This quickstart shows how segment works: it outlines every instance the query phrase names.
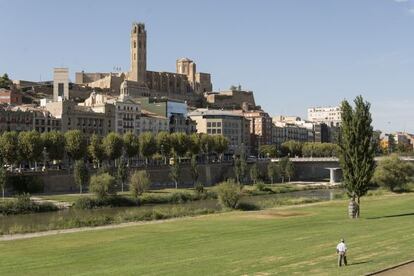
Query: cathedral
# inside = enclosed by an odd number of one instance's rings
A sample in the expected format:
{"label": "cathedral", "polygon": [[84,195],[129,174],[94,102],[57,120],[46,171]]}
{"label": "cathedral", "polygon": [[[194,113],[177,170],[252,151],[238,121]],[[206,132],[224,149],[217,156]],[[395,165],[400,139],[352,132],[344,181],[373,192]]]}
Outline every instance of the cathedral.
{"label": "cathedral", "polygon": [[156,72],[147,70],[147,35],[144,23],[133,23],[130,36],[130,58],[131,66],[129,72],[115,73],[96,73],[76,72],[76,83],[80,85],[84,85],[89,87],[102,89],[114,94],[121,94],[128,95],[132,97],[167,97],[167,98],[194,102],[201,98],[204,92],[208,92],[212,91],[211,75],[207,73],[196,72],[196,64],[191,60],[187,58],[181,58],[176,61],[176,73],[168,72]]}

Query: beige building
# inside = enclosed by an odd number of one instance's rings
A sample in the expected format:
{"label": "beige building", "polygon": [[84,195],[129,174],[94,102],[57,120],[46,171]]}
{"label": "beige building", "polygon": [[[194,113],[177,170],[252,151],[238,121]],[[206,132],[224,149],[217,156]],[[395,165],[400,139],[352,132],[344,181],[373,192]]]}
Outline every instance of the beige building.
{"label": "beige building", "polygon": [[115,122],[113,131],[122,134],[127,132],[131,132],[138,135],[140,131],[140,127],[141,107],[139,103],[134,101],[127,95],[122,94],[118,97],[114,97],[93,92],[89,98],[85,100],[85,102],[78,104],[81,106],[89,107],[95,112],[104,113],[108,105],[114,105],[114,122]]}
{"label": "beige building", "polygon": [[257,154],[258,150],[261,145],[268,145],[272,144],[272,119],[267,113],[262,110],[251,110],[247,111],[243,110],[234,110],[233,113],[238,114],[245,117],[249,122],[250,140],[252,153]]}
{"label": "beige building", "polygon": [[64,99],[69,99],[69,72],[68,68],[54,68],[53,92],[53,100],[57,102],[59,98]]}
{"label": "beige building", "polygon": [[211,74],[196,72],[196,64],[187,58],[183,58],[176,61],[176,68],[177,72],[156,72],[147,70],[147,35],[144,23],[132,23],[130,39],[130,57],[131,67],[129,72],[116,74],[112,73],[90,73],[80,72],[76,73],[76,83],[86,85],[90,87],[97,87],[119,92],[120,88],[120,83],[125,80],[127,81],[126,85],[131,97],[167,97],[173,99],[185,100],[194,102],[199,101],[203,92],[212,91]]}
{"label": "beige building", "polygon": [[110,132],[115,130],[115,105],[106,103],[99,112],[94,111],[92,107],[86,106],[79,106],[74,101],[64,100],[63,101],[46,103],[46,109],[55,117],[61,120],[61,131],[65,132],[69,130],[77,129],[81,130],[84,134],[89,135],[93,134],[104,135],[108,134]]}
{"label": "beige building", "polygon": [[0,132],[9,131],[28,131],[35,130],[39,132],[48,132],[54,130],[60,130],[61,126],[60,119],[54,117],[46,110],[29,105],[19,105],[21,106],[2,108],[0,110]]}
{"label": "beige building", "polygon": [[209,106],[216,108],[231,109],[240,109],[247,110],[256,108],[256,105],[253,92],[251,91],[244,91],[240,88],[232,88],[228,90],[217,92],[207,92],[203,94]]}
{"label": "beige building", "polygon": [[224,135],[229,141],[229,154],[239,153],[242,148],[248,153],[250,149],[250,141],[249,122],[241,115],[236,114],[230,111],[220,110],[198,109],[188,113],[190,118],[196,122],[197,132],[212,135]]}

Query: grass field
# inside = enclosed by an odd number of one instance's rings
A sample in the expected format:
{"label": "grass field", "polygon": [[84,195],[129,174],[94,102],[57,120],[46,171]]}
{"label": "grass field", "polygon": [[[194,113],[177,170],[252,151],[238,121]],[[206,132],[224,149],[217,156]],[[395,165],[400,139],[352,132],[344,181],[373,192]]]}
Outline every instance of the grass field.
{"label": "grass field", "polygon": [[[374,196],[364,198],[362,202],[362,217],[358,220],[347,219],[347,201],[334,201],[305,206],[286,207],[255,212],[233,212],[154,224],[150,224],[117,229],[100,230],[5,242],[0,242],[0,275],[255,275],[305,275],[344,275],[358,275],[379,269],[414,258],[413,246],[414,242],[414,194]],[[335,245],[342,236],[346,239],[349,249],[349,266],[341,268],[336,267]]]}

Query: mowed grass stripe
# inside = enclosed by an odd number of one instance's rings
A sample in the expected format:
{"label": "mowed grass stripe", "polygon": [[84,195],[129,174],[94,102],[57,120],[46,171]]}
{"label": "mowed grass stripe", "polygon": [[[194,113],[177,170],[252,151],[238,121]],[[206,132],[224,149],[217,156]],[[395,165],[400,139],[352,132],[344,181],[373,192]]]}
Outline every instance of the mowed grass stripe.
{"label": "mowed grass stripe", "polygon": [[[197,275],[255,275],[259,273],[271,275],[288,275],[307,272],[323,275],[358,275],[413,258],[412,244],[414,244],[414,216],[409,215],[392,217],[383,217],[414,213],[414,195],[407,195],[372,197],[362,199],[362,219],[350,221],[347,217],[347,201],[332,202],[301,207],[284,208],[254,212],[235,212],[184,220],[114,229],[74,233],[23,240],[0,242],[0,275]],[[339,270],[336,266],[335,246],[341,236],[345,238],[350,249],[349,260],[352,265]]]}

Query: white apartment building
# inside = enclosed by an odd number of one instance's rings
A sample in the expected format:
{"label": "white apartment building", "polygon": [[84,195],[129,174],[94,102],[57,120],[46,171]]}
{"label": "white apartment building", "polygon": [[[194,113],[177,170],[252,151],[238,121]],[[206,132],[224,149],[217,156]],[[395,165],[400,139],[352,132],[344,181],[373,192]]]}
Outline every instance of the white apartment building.
{"label": "white apartment building", "polygon": [[335,106],[337,107],[317,107],[309,108],[308,111],[308,120],[312,122],[319,123],[324,123],[331,127],[339,127],[341,123],[341,111],[339,106]]}

